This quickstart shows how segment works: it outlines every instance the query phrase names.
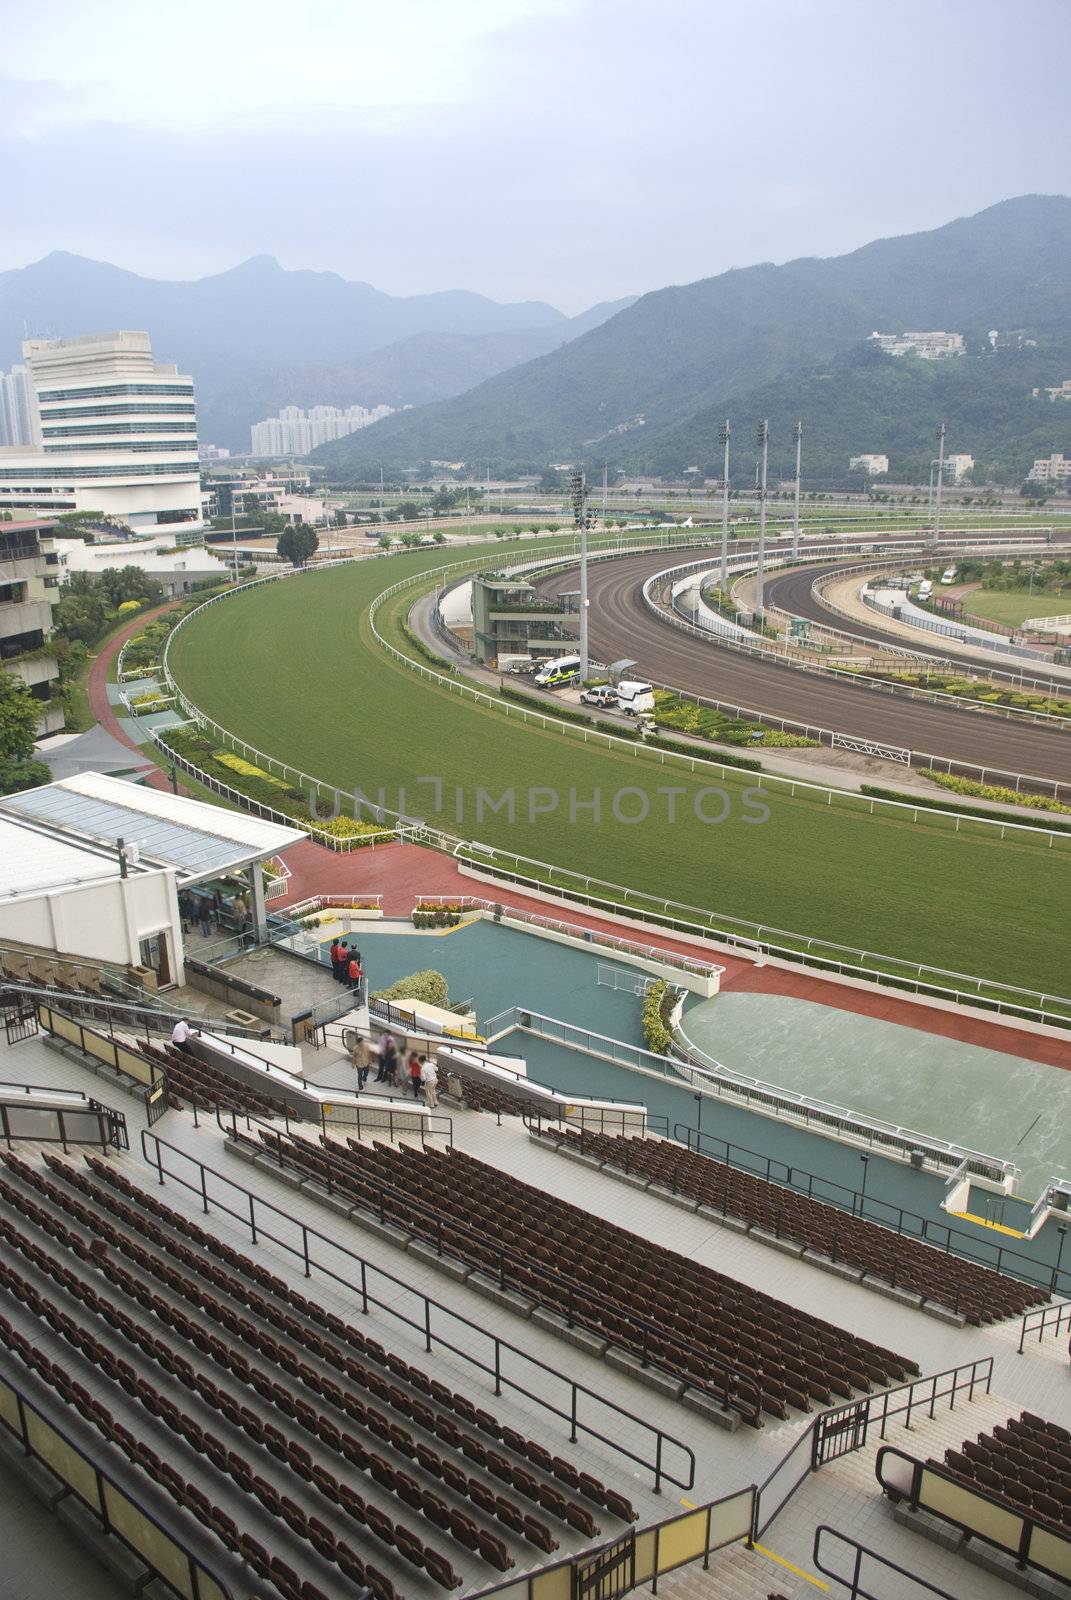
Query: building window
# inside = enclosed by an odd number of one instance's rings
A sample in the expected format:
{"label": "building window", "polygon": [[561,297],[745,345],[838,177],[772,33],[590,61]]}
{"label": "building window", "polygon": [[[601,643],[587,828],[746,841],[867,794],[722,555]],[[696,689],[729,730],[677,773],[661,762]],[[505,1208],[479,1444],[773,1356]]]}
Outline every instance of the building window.
{"label": "building window", "polygon": [[39,649],[44,642],[42,630],[38,629],[11,636],[0,640],[0,659],[9,660],[28,651]]}
{"label": "building window", "polygon": [[38,398],[41,402],[94,399],[128,395],[143,395],[150,396],[173,395],[193,398],[194,392],[192,384],[161,383],[146,384],[120,383],[102,386],[57,390],[38,390]]}

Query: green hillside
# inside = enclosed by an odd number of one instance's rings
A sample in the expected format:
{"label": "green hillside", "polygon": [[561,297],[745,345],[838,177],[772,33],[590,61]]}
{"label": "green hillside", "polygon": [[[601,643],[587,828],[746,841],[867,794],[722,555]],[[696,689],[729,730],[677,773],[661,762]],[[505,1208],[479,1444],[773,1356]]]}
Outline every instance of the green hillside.
{"label": "green hillside", "polygon": [[[851,372],[860,386],[823,447],[842,473],[848,454],[874,446],[859,441],[855,406],[862,402],[868,425],[892,421],[908,457],[925,461],[939,393],[930,386],[963,384],[964,425],[971,420],[967,394],[975,369],[948,378],[943,369],[964,365],[882,361],[892,372],[869,371],[865,342],[870,332],[941,328],[965,333],[972,356],[988,351],[988,329],[1017,330],[1035,341],[1020,371],[996,361],[986,411],[986,449],[997,454],[1022,423],[1011,411],[1041,371],[1049,383],[1063,378],[1071,327],[1071,199],[1035,196],[1012,200],[928,233],[878,241],[844,257],[756,266],[650,294],[568,346],[499,375],[458,397],[387,419],[365,432],[320,448],[315,457],[340,481],[355,481],[379,464],[402,469],[437,457],[536,469],[563,458],[628,468],[709,463],[713,417],[763,415],[792,385],[791,415],[804,408],[817,445],[823,413],[839,406],[829,374]],[[923,365],[941,372],[906,372]]]}

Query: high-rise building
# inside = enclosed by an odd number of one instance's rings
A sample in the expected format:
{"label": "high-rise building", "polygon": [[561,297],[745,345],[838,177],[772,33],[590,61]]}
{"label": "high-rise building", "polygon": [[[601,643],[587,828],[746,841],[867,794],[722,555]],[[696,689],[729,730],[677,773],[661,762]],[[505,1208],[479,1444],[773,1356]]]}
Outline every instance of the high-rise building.
{"label": "high-rise building", "polygon": [[14,365],[9,373],[0,373],[0,447],[30,446],[33,441],[31,414],[31,393],[27,369],[24,365]]}
{"label": "high-rise building", "polygon": [[975,460],[972,455],[964,453],[946,454],[944,460],[945,478],[947,482],[958,483],[964,479],[974,468]]}
{"label": "high-rise building", "polygon": [[122,331],[58,340],[31,340],[23,343],[30,394],[31,446],[0,449],[0,507],[24,514],[96,510],[135,529],[202,519],[193,378],[154,360],[148,333]]}
{"label": "high-rise building", "polygon": [[303,456],[319,445],[346,436],[391,414],[394,408],[386,405],[370,408],[352,404],[345,411],[333,406],[315,406],[306,411],[294,406],[283,407],[278,415],[251,426],[251,453],[255,456]]}

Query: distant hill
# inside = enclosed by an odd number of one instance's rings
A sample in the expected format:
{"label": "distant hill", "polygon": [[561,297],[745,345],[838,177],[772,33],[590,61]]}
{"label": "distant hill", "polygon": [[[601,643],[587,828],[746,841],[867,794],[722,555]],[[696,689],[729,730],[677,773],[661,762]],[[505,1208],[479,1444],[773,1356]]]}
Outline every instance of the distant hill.
{"label": "distant hill", "polygon": [[[248,449],[248,424],[288,403],[377,403],[387,395],[345,388],[347,369],[359,380],[365,358],[388,347],[435,334],[447,342],[415,345],[368,372],[369,383],[413,383],[413,395],[398,386],[394,403],[441,398],[587,330],[615,308],[598,308],[574,320],[541,301],[506,305],[463,290],[399,298],[328,272],[286,271],[270,256],[259,256],[225,272],[191,282],[154,281],[111,265],[56,251],[30,266],[0,273],[0,368],[18,360],[23,337],[60,337],[119,328],[148,329],[157,356],[193,373],[198,389],[202,437],[240,449]],[[320,371],[335,371],[339,385],[329,397],[314,388]],[[244,409],[237,397],[256,394],[256,404]]]}
{"label": "distant hill", "polygon": [[[1013,448],[1018,464],[1026,454],[1014,441],[1036,427],[1043,448],[1059,448],[1070,409],[1030,401],[1030,387],[1071,375],[1071,199],[1027,195],[929,232],[878,241],[840,258],[760,265],[648,295],[566,346],[500,374],[457,397],[386,419],[367,432],[320,448],[315,457],[341,480],[360,478],[375,461],[397,469],[435,458],[489,461],[506,470],[565,460],[671,472],[691,465],[718,472],[717,424],[726,413],[735,417],[738,470],[748,471],[754,418],[768,414],[784,435],[801,412],[807,421],[808,471],[824,461],[827,475],[843,475],[849,453],[887,448],[906,465],[926,461],[938,405],[957,406],[955,448],[1002,461]],[[970,355],[944,364],[885,358],[864,343],[873,330],[942,329],[965,333]],[[1021,351],[988,352],[988,329],[1019,330],[1037,343]]]}

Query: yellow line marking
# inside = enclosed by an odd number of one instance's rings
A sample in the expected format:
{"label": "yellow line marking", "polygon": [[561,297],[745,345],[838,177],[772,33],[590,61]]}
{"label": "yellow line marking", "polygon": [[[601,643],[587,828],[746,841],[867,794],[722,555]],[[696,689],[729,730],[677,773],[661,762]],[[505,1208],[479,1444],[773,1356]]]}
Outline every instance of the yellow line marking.
{"label": "yellow line marking", "polygon": [[461,922],[434,931],[437,936],[445,936],[465,928],[472,925],[472,920],[467,921],[463,920]]}
{"label": "yellow line marking", "polygon": [[949,1212],[960,1220],[965,1220],[980,1226],[1020,1239],[1026,1237],[1024,1232],[991,1220],[974,1213],[966,1212]]}
{"label": "yellow line marking", "polygon": [[679,1503],[687,1509],[696,1509],[694,1503],[685,1498],[681,1497]]}
{"label": "yellow line marking", "polygon": [[828,1594],[830,1585],[815,1577],[785,1558],[779,1556],[756,1542],[752,1547],[767,1558],[801,1578],[821,1591]]}

